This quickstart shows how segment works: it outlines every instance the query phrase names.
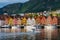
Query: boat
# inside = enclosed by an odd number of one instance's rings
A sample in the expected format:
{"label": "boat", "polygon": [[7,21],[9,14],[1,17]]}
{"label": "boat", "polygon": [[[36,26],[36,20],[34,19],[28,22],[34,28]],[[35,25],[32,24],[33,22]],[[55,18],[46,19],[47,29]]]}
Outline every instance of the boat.
{"label": "boat", "polygon": [[40,32],[40,30],[36,28],[36,27],[32,25],[33,26],[26,26],[26,28],[25,28],[27,32]]}
{"label": "boat", "polygon": [[45,28],[47,30],[54,30],[55,28],[55,26],[51,25],[46,25]]}
{"label": "boat", "polygon": [[11,26],[9,25],[5,25],[1,26],[1,28],[11,28]]}
{"label": "boat", "polygon": [[16,29],[20,27],[16,25],[15,25],[11,27],[13,28],[11,29]]}

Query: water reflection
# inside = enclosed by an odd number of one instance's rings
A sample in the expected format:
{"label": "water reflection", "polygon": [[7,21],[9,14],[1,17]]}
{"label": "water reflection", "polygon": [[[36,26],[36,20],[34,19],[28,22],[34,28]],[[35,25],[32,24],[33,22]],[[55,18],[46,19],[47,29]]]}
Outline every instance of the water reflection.
{"label": "water reflection", "polygon": [[[1,28],[0,31],[0,40],[60,40],[60,37],[59,39],[60,35],[59,35],[60,31],[60,29],[49,30],[43,29],[40,30],[40,33],[26,33],[24,28],[23,30],[22,28],[22,30],[18,28],[19,29],[13,29],[5,28]],[[59,31],[59,32],[58,32],[58,31]]]}

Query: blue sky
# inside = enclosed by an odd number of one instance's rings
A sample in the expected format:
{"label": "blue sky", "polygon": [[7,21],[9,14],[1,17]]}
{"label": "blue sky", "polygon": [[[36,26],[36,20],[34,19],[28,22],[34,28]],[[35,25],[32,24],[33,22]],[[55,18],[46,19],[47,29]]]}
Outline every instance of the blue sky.
{"label": "blue sky", "polygon": [[28,0],[0,0],[0,8],[1,8],[9,4],[16,3],[20,2],[23,3],[27,1],[30,1]]}

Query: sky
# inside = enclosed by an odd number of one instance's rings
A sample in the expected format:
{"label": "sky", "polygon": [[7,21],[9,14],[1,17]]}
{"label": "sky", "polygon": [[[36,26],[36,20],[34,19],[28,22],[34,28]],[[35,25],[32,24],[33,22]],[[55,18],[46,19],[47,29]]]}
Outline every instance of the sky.
{"label": "sky", "polygon": [[19,3],[23,3],[28,1],[30,0],[0,0],[0,8],[1,8],[9,4],[21,2]]}

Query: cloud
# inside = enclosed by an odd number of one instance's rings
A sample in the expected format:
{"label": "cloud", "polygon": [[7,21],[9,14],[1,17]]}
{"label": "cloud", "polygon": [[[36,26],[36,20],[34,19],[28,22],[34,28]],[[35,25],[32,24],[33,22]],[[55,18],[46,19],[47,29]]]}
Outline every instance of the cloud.
{"label": "cloud", "polygon": [[12,3],[21,2],[25,2],[29,0],[0,0],[0,2],[8,2]]}
{"label": "cloud", "polygon": [[23,3],[30,0],[0,0],[0,8],[1,8],[9,4],[16,3],[21,2],[19,3]]}
{"label": "cloud", "polygon": [[6,3],[0,2],[0,8],[4,7],[4,6],[9,4],[10,3]]}

